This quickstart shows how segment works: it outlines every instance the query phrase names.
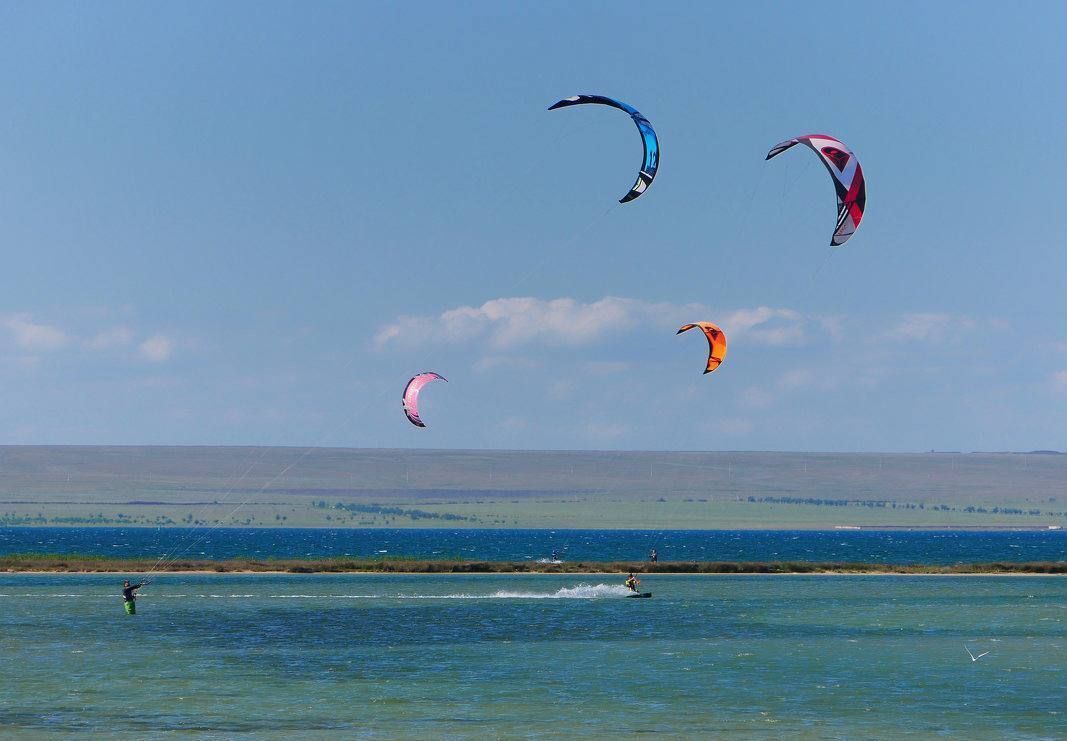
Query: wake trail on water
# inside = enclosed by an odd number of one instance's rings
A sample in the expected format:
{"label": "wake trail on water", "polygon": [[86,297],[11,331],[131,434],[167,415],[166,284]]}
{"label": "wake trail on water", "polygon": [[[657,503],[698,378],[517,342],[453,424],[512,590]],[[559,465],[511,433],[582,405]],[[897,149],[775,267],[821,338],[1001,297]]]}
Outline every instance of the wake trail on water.
{"label": "wake trail on water", "polygon": [[626,597],[632,592],[623,585],[600,584],[592,585],[579,584],[573,587],[564,587],[551,594],[544,594],[506,591],[501,591],[493,595],[502,598],[537,598],[560,599],[591,599],[621,597]]}
{"label": "wake trail on water", "polygon": [[234,594],[158,595],[166,596],[219,597],[244,598],[261,596],[271,599],[387,599],[410,600],[478,600],[519,599],[593,599],[625,597],[632,593],[625,586],[606,584],[587,585],[580,584],[572,587],[564,587],[552,592],[538,592],[502,590],[486,594],[462,593],[430,594],[273,594],[266,595]]}
{"label": "wake trail on water", "polygon": [[577,599],[592,599],[624,597],[631,593],[626,587],[618,585],[601,584],[593,585],[580,584],[573,587],[564,587],[552,593],[502,590],[488,594],[462,594],[422,595],[397,595],[398,599]]}

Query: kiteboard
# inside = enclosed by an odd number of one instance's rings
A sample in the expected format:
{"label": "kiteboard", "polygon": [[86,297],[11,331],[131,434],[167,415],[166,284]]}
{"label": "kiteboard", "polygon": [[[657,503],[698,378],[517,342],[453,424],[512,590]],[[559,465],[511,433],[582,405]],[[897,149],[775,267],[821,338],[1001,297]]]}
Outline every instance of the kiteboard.
{"label": "kiteboard", "polygon": [[634,593],[625,596],[628,598],[652,598],[652,592],[644,592],[642,593]]}
{"label": "kiteboard", "polygon": [[124,605],[126,613],[130,615],[135,615],[136,611],[135,601],[124,601]]}

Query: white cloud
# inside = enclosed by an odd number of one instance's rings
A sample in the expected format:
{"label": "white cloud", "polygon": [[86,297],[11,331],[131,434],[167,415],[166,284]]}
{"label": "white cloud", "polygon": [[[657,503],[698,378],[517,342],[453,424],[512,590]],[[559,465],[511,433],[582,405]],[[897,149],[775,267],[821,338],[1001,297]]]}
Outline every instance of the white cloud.
{"label": "white cloud", "polygon": [[893,339],[924,341],[938,341],[943,340],[955,334],[972,329],[976,326],[974,320],[945,313],[912,313],[904,315],[888,333],[889,337]]}
{"label": "white cloud", "polygon": [[741,309],[729,312],[721,316],[721,321],[715,322],[725,329],[729,326],[731,333],[743,332],[775,320],[780,320],[790,322],[798,322],[802,320],[799,313],[790,309],[777,309],[763,306],[752,309]]}
{"label": "white cloud", "polygon": [[403,316],[379,330],[373,340],[378,348],[394,344],[416,345],[429,342],[465,342],[483,340],[498,350],[529,344],[564,345],[574,346],[594,343],[608,336],[642,327],[675,328],[688,321],[712,320],[722,326],[732,340],[744,335],[754,342],[771,345],[798,344],[804,341],[803,318],[794,310],[763,307],[718,312],[700,304],[678,304],[614,297],[606,297],[587,304],[568,297],[548,300],[527,297],[493,299],[478,307],[462,306],[449,309],[436,316]]}
{"label": "white cloud", "polygon": [[585,344],[630,323],[633,312],[632,300],[609,297],[590,304],[583,304],[568,298],[546,301],[533,298],[501,298],[486,302],[480,307],[462,306],[446,310],[437,317],[403,317],[379,331],[374,340],[379,347],[395,340],[418,343],[434,340],[453,342],[468,341],[484,337],[496,348],[506,348],[535,341],[557,344]]}
{"label": "white cloud", "polygon": [[138,348],[138,354],[141,358],[150,362],[163,362],[170,358],[173,353],[174,348],[174,344],[172,340],[161,334],[157,334],[149,338],[140,344]]}
{"label": "white cloud", "polygon": [[3,319],[3,324],[14,336],[16,343],[23,348],[35,350],[54,350],[63,347],[68,341],[67,335],[61,330],[53,326],[35,322],[30,314],[17,314],[8,316]]}
{"label": "white cloud", "polygon": [[84,344],[91,350],[104,350],[129,345],[133,339],[133,333],[129,328],[122,326],[118,326],[113,328],[99,332]]}
{"label": "white cloud", "polygon": [[779,326],[753,330],[748,338],[760,344],[775,346],[792,346],[805,344],[806,338],[804,327],[800,324],[791,324],[786,326]]}

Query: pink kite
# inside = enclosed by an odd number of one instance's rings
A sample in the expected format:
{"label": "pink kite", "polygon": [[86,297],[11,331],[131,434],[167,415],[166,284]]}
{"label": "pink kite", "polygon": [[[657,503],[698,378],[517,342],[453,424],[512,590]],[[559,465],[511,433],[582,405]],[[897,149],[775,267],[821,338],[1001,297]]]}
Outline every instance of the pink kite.
{"label": "pink kite", "polygon": [[444,377],[434,372],[424,372],[416,375],[410,379],[405,388],[402,399],[404,412],[411,423],[418,427],[427,427],[421,419],[418,412],[418,397],[422,388],[429,383],[436,380],[448,381]]}

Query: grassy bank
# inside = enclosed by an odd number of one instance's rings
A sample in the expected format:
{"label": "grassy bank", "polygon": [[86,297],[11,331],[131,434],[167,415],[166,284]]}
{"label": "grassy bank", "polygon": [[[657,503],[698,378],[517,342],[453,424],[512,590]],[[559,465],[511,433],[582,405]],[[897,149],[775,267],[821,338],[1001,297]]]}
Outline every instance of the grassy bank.
{"label": "grassy bank", "polygon": [[883,573],[908,574],[1067,574],[1067,562],[1003,562],[943,565],[911,564],[907,565],[837,562],[701,562],[685,561],[656,563],[617,561],[578,561],[559,564],[543,564],[530,561],[472,561],[456,559],[425,560],[412,558],[255,559],[205,560],[181,559],[158,570],[154,559],[118,559],[94,556],[53,554],[11,554],[0,557],[0,572],[118,573],[136,574],[159,570],[171,572],[242,573],[270,572],[299,573],[600,573],[726,574]]}

